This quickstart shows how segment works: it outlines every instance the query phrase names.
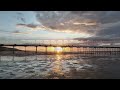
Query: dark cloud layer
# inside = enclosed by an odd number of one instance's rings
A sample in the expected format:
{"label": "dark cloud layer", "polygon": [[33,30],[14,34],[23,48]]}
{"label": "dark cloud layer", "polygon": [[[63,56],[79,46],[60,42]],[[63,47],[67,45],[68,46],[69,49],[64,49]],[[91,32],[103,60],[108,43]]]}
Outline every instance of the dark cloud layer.
{"label": "dark cloud layer", "polygon": [[113,38],[115,38],[120,37],[120,26],[115,26],[117,27],[113,27],[99,31],[96,35],[100,37]]}
{"label": "dark cloud layer", "polygon": [[18,30],[16,30],[11,33],[13,34],[29,34],[31,32],[22,32]]}
{"label": "dark cloud layer", "polygon": [[31,28],[37,28],[37,25],[33,24],[17,24],[17,26],[21,26]]}
{"label": "dark cloud layer", "polygon": [[36,19],[40,24],[41,25],[29,24],[18,24],[16,25],[27,27],[34,29],[43,29],[56,31],[63,32],[77,32],[83,34],[81,33],[92,35],[90,36],[96,37],[113,38],[120,37],[120,11],[35,11]]}

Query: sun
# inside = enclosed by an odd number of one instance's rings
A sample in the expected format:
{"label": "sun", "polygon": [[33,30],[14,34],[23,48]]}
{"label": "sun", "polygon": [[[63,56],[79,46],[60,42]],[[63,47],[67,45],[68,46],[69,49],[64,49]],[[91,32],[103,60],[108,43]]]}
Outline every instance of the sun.
{"label": "sun", "polygon": [[55,50],[58,54],[59,53],[63,51],[64,50],[60,47],[56,47]]}

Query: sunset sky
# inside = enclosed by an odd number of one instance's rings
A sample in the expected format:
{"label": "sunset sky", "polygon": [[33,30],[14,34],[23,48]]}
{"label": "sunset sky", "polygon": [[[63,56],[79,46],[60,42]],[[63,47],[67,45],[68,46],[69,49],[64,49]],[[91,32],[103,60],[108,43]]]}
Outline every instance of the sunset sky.
{"label": "sunset sky", "polygon": [[0,40],[9,39],[59,39],[78,38],[101,38],[119,38],[120,36],[120,12],[118,11],[0,11]]}

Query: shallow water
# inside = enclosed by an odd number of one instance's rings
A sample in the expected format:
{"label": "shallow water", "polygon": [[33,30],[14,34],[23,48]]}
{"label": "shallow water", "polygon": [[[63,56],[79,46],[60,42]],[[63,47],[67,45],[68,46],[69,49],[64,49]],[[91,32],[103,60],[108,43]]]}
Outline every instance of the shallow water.
{"label": "shallow water", "polygon": [[113,55],[105,54],[71,54],[67,55],[41,55],[25,56],[21,57],[11,56],[1,56],[0,59],[0,79],[110,79],[115,79],[120,78],[120,55],[118,54],[111,54]]}

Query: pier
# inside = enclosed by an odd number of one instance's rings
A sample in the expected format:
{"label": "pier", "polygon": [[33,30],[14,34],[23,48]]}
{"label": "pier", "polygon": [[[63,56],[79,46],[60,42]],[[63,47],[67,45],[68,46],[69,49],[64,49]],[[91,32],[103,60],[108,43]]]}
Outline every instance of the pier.
{"label": "pier", "polygon": [[[89,53],[104,52],[120,52],[120,46],[112,46],[115,41],[113,43],[113,39],[112,41],[101,41],[97,40],[99,41],[96,40],[92,41],[94,40],[89,41],[91,40],[17,40],[19,43],[12,42],[14,43],[5,42],[4,44],[0,44],[0,47],[9,47],[13,48],[13,54],[15,53],[14,48],[18,47],[16,46],[23,47],[24,47],[24,51],[26,55],[27,51],[26,48],[29,47],[35,47],[35,54],[38,54],[38,47],[44,47],[45,49],[45,54],[48,54],[49,52],[50,51],[46,49],[49,47],[53,47],[54,48],[58,47],[62,48],[62,52],[65,53],[65,49],[68,48],[69,48],[69,52],[66,52],[70,54],[74,53],[78,54],[77,53],[79,54],[82,53]],[[96,45],[100,42],[108,43],[108,42],[112,45],[106,46],[102,46]],[[84,41],[84,44],[81,44],[82,41]],[[23,42],[25,43],[21,43],[21,41]],[[53,52],[51,53],[55,53],[57,52]],[[74,51],[75,48],[75,53]]]}
{"label": "pier", "polygon": [[[29,44],[27,40],[26,41],[24,41],[28,43],[24,43],[22,43],[18,40],[19,43],[8,43],[0,44],[0,47],[9,47],[11,48],[9,54],[5,54],[8,55],[13,56],[12,60],[14,61],[15,60],[15,56],[22,57],[20,56],[25,56],[25,60],[27,60],[27,56],[32,55],[36,55],[36,61],[37,59],[37,55],[51,55],[60,54],[64,55],[69,54],[76,54],[76,55],[78,54],[84,56],[106,56],[110,55],[109,56],[113,55],[115,56],[120,55],[120,46],[99,46],[94,43],[97,43],[93,41],[86,43],[85,44],[85,45],[80,44],[80,42],[79,41],[69,40],[39,40],[35,41],[37,40],[32,40],[32,42],[29,42]],[[58,46],[59,47],[63,50],[62,51],[61,53],[57,53],[57,51],[55,51],[55,50]],[[33,49],[35,50],[30,52],[26,49],[30,47],[35,48]],[[0,55],[0,61],[2,60],[1,57],[5,56],[1,50]],[[44,48],[44,52],[40,52],[40,47]],[[51,47],[55,49],[52,51],[49,51],[48,48]],[[23,49],[21,51],[20,49],[20,53],[19,53],[19,49],[18,49],[15,48],[20,47]],[[87,42],[86,40],[85,42]],[[18,50],[18,52],[16,51]],[[58,42],[59,41],[61,42]]]}

